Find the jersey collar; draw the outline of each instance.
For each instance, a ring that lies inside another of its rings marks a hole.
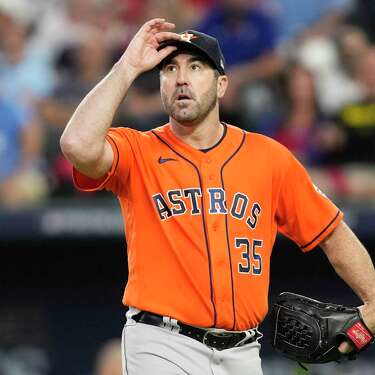
[[[244,140],[245,132],[237,127],[227,124],[225,124],[226,128],[225,134],[219,141],[219,142],[206,152],[203,152],[184,142],[174,134],[171,128],[171,124],[168,123],[152,131],[164,140],[171,149],[188,159],[198,164],[203,160],[209,158],[217,164],[222,164],[236,151]]]

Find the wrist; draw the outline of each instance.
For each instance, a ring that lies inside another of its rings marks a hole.
[[[123,55],[120,60],[116,63],[114,67],[120,71],[122,75],[126,76],[129,80],[133,81],[143,72],[139,70],[139,68],[130,63]]]
[[[371,301],[371,304],[367,304],[367,303],[359,307],[362,319],[363,319],[369,330],[371,330],[374,334],[375,330],[375,303]]]
[[[116,74],[118,74],[121,78],[122,79],[126,81],[131,85],[135,79],[142,73],[137,68],[127,62],[126,60],[121,59],[113,66],[112,71]]]

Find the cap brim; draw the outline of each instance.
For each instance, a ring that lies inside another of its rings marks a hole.
[[[171,55],[176,56],[179,50],[180,51],[190,51],[194,52],[203,57],[208,61],[213,68],[218,70],[221,74],[222,73],[220,69],[218,68],[213,60],[203,49],[196,45],[190,42],[181,41],[177,40],[168,40],[166,41],[161,43],[157,49],[158,51],[168,46],[176,46],[177,50],[173,52],[162,60],[158,65],[158,68],[161,69],[163,65],[164,61],[171,57]]]

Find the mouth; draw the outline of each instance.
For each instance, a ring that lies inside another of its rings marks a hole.
[[[178,102],[180,102],[188,100],[192,100],[192,97],[190,95],[186,94],[178,94],[175,99]]]

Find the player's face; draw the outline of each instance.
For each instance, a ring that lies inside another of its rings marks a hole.
[[[163,68],[160,75],[160,86],[162,102],[167,114],[182,124],[196,124],[206,117],[215,107],[218,103],[217,78],[212,67],[198,57],[190,54],[179,54],[166,63]]]

